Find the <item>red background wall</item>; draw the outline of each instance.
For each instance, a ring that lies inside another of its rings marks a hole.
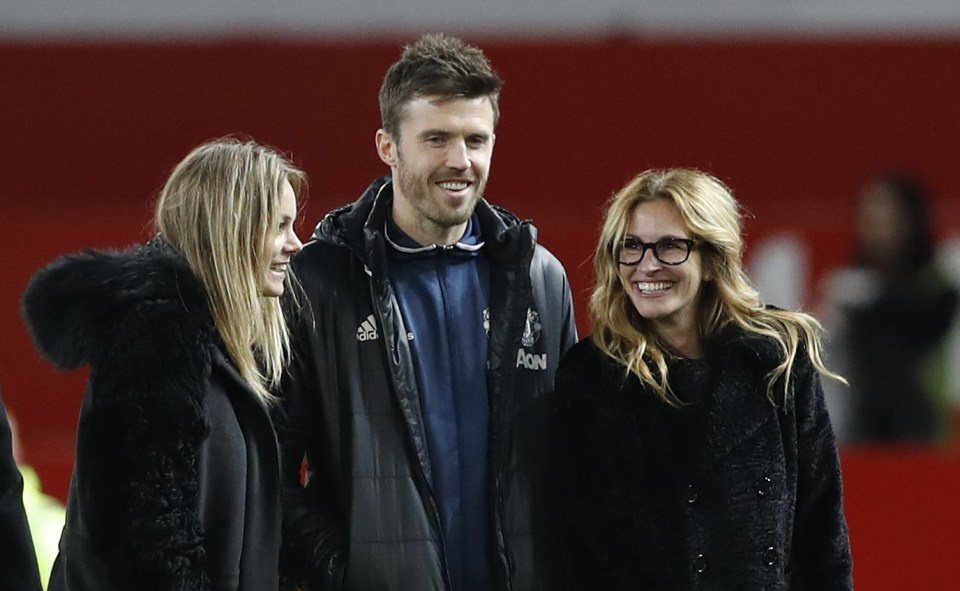
[[[698,166],[728,181],[752,215],[747,226],[748,244],[783,229],[798,233],[811,247],[813,280],[845,259],[856,188],[875,170],[891,167],[916,171],[935,191],[940,232],[959,231],[960,149],[960,41],[725,41],[657,42],[614,38],[587,42],[480,42],[506,82],[489,198],[537,222],[542,240],[567,265],[577,297],[581,331],[589,332],[584,303],[590,284],[590,257],[604,200],[635,173],[653,166]],[[172,166],[197,143],[228,133],[244,133],[289,152],[311,177],[311,193],[303,211],[305,237],[326,210],[356,197],[372,178],[386,171],[375,155],[373,139],[379,121],[376,95],[382,75],[405,40],[364,43],[225,41],[200,44],[0,44],[0,252],[3,258],[0,298],[0,382],[7,407],[19,418],[27,461],[36,466],[49,492],[65,497],[72,462],[74,430],[86,372],[58,373],[36,355],[18,315],[19,299],[30,275],[53,257],[88,246],[120,247],[146,238],[152,200]],[[949,588],[953,549],[960,546],[960,472],[955,450],[844,449],[843,456],[858,589]]]

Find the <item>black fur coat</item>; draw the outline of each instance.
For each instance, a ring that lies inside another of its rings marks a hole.
[[[88,364],[92,369],[79,420],[76,463],[69,495],[66,525],[50,584],[51,591],[258,589],[278,589],[279,471],[275,436],[266,410],[227,359],[208,308],[204,290],[182,259],[160,238],[125,252],[86,252],[61,258],[34,276],[24,296],[24,318],[40,351],[62,369]]]
[[[563,358],[556,378],[559,430],[561,518],[566,520],[566,589],[611,591],[633,589],[670,590],[846,590],[852,588],[849,536],[843,510],[840,466],[817,371],[799,354],[793,376],[792,395],[775,406],[767,396],[765,375],[777,364],[778,352],[770,341],[742,335],[731,335],[710,345],[704,362],[676,361],[671,366],[671,386],[688,405],[679,410],[665,403],[585,339]]]

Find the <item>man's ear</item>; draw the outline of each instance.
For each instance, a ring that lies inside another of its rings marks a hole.
[[[392,135],[382,128],[377,130],[375,141],[379,157],[384,163],[391,167],[397,166],[397,146]]]

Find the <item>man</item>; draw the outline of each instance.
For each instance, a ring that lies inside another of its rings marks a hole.
[[[296,338],[294,358],[277,415],[284,480],[284,569],[290,581],[310,591],[323,589],[420,591],[531,590],[545,588],[549,567],[541,546],[545,537],[537,509],[550,503],[535,491],[543,464],[542,409],[560,355],[577,340],[572,301],[566,274],[556,259],[536,242],[535,228],[483,199],[494,144],[501,82],[480,50],[444,35],[427,35],[411,46],[389,70],[380,92],[382,127],[375,136],[379,155],[392,174],[375,181],[359,200],[327,215],[295,264],[312,312]],[[306,487],[300,485],[301,462],[306,457]]]

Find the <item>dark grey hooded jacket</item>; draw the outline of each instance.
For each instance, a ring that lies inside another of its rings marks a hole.
[[[421,591],[448,589],[437,506],[431,488],[431,465],[407,333],[387,273],[383,231],[393,189],[388,176],[374,182],[360,200],[327,215],[295,263],[313,318],[313,326],[300,328],[281,411],[275,417],[282,454],[285,568],[290,581],[312,591],[324,589]],[[498,589],[528,591],[545,588],[552,566],[542,543],[549,537],[537,509],[547,506],[538,487],[545,441],[540,432],[546,400],[560,355],[577,341],[570,287],[561,264],[537,242],[535,227],[481,199],[476,210],[490,266],[490,316],[487,384],[490,398],[489,505]],[[301,461],[307,457],[307,485],[300,485]]]

